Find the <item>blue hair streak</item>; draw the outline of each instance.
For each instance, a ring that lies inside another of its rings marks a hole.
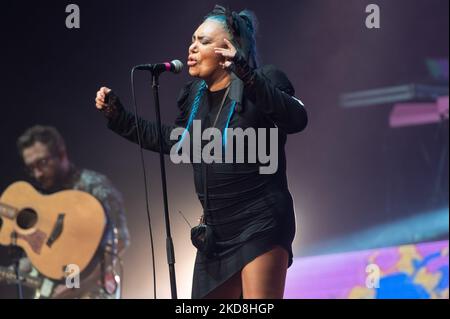
[[[201,100],[207,87],[206,83],[203,81],[200,86],[198,91],[194,99],[190,115],[186,126],[184,130],[180,140],[178,144],[177,151],[178,152],[183,142],[185,137],[188,133],[199,108]],[[233,100],[230,109],[227,119],[226,124],[223,131],[223,147],[226,147],[227,143],[227,130],[232,117],[236,109],[237,102]]]
[[[223,133],[223,144],[224,148],[226,147],[227,143],[227,130],[229,126],[229,124],[234,113],[236,106],[237,102],[233,100],[230,110],[228,115],[227,120]]]
[[[206,83],[207,82],[203,81],[200,85],[199,89],[194,99],[192,107],[190,116],[189,117],[188,122],[182,135],[177,148],[177,152],[178,152],[182,144],[187,133],[188,133],[194,119],[198,111],[199,106],[202,98],[207,87]]]

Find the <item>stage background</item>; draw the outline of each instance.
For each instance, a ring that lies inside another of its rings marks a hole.
[[[309,113],[309,125],[303,133],[288,136],[287,153],[289,187],[295,201],[297,233],[294,243],[295,257],[368,249],[433,240],[448,239],[448,155],[448,122],[393,129],[387,121],[393,104],[347,109],[338,106],[341,93],[411,83],[435,83],[426,64],[426,58],[449,58],[449,4],[447,0],[388,0],[224,1],[220,4],[229,5],[235,10],[253,9],[261,22],[258,39],[259,53],[263,64],[274,64],[286,72]],[[70,157],[78,166],[96,170],[108,176],[124,195],[132,244],[125,256],[124,298],[152,298],[151,255],[146,217],[142,176],[137,146],[122,139],[107,129],[105,119],[94,108],[95,93],[102,86],[112,87],[127,107],[131,107],[129,71],[133,65],[166,61],[177,58],[185,62],[191,36],[204,15],[213,8],[215,1],[97,1],[78,0],[73,1],[3,1],[0,15],[1,40],[0,191],[16,180],[26,178],[15,145],[16,138],[27,128],[35,124],[55,125],[66,139]],[[195,251],[189,241],[189,227],[177,213],[180,209],[193,224],[200,214],[200,205],[195,195],[191,166],[175,165],[167,160],[167,175],[179,297],[189,298]],[[156,247],[158,298],[168,298],[170,294],[165,248],[165,240],[158,154],[145,152],[150,184],[150,204]],[[160,91],[163,122],[172,122],[177,114],[176,97],[189,76],[184,70],[181,75],[164,74],[161,78]],[[139,73],[136,77],[137,98],[141,114],[149,120],[155,117],[148,73]],[[65,7],[70,3],[77,3],[81,10],[81,29],[67,29]],[[381,8],[381,29],[367,29],[365,7],[374,2]],[[403,236],[394,238],[398,231],[389,231],[379,238],[357,236],[373,229],[386,229],[393,223],[403,230]],[[441,211],[438,230],[423,221]],[[0,286],[0,297],[15,297],[14,287]],[[10,261],[5,248],[0,246],[0,265],[8,265]],[[418,216],[424,217],[415,229],[401,225]],[[443,153],[445,165],[438,167]]]

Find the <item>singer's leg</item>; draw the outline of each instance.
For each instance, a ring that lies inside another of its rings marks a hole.
[[[205,295],[205,299],[237,299],[241,297],[242,291],[241,276],[241,272],[238,272],[229,279],[224,283],[215,289],[206,296]]]
[[[242,281],[243,295],[244,299],[282,299],[284,292],[285,282],[288,264],[288,253],[284,248],[277,246],[271,250],[259,256],[245,266],[242,271]]]

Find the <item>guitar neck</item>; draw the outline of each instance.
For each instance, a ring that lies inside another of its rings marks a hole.
[[[15,284],[18,282],[17,279],[16,272],[8,268],[0,266],[0,282],[3,281],[10,284]],[[32,277],[28,275],[21,275],[20,277],[20,281],[24,286],[35,289],[39,289],[40,288],[42,284],[42,280],[38,278]]]
[[[18,211],[17,209],[9,205],[0,202],[0,217],[4,217],[10,219],[14,219]]]

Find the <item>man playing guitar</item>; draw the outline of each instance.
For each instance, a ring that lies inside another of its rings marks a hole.
[[[106,177],[96,172],[90,170],[77,168],[69,159],[64,140],[60,134],[54,127],[44,126],[34,126],[25,131],[17,140],[17,146],[27,171],[37,189],[44,194],[50,194],[64,190],[77,190],[86,192],[92,195],[102,204],[106,217],[106,227],[100,244],[94,257],[87,268],[81,273],[80,288],[68,288],[65,282],[54,282],[54,287],[51,298],[95,298],[106,299],[120,298],[120,290],[121,263],[120,256],[129,244],[129,235],[127,227],[122,199],[120,194]]]

